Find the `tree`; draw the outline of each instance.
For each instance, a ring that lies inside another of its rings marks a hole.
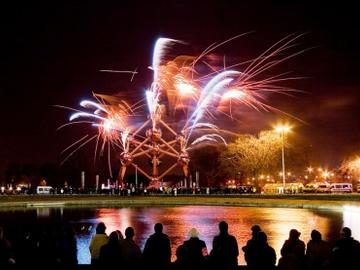
[[[206,186],[211,186],[215,185],[217,180],[220,173],[220,169],[221,161],[220,162],[221,154],[221,146],[217,145],[207,145],[195,148],[190,154],[191,160],[190,164],[191,166],[191,171],[199,171],[200,175],[200,179],[206,179]]]
[[[344,176],[352,176],[352,182],[354,185],[358,183],[359,180],[360,182],[360,159],[357,155],[356,157],[352,157],[344,160],[341,165],[340,167],[340,171],[343,175]]]
[[[281,139],[279,135],[272,131],[261,131],[258,136],[248,135],[239,135],[235,142],[228,145],[226,150],[222,159],[224,169],[229,172],[235,167],[239,168],[243,175],[256,178],[259,174],[273,172],[277,171],[279,167],[279,153],[281,149]]]

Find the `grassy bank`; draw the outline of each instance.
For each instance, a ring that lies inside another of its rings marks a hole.
[[[325,195],[311,195],[307,194],[293,195],[267,195],[253,194],[251,195],[221,195],[199,196],[195,195],[169,196],[160,195],[140,196],[97,195],[28,195],[0,196],[0,208],[5,209],[16,207],[42,207],[46,206],[59,207],[69,206],[90,207],[109,207],[124,206],[128,207],[135,206],[158,206],[191,205],[209,205],[232,206],[261,207],[307,208],[312,209],[336,209],[341,210],[345,205],[356,206],[360,206],[360,195],[356,194],[342,195],[343,194]]]

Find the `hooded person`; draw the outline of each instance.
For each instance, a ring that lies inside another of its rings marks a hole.
[[[304,269],[305,265],[305,243],[301,240],[299,238],[301,234],[300,232],[295,229],[291,229],[289,233],[289,237],[284,243],[280,251],[280,252],[282,256],[279,261],[279,269],[290,269],[295,270],[300,269]]]

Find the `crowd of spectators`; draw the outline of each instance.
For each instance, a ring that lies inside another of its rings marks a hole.
[[[239,252],[237,239],[228,232],[228,225],[224,220],[218,224],[219,232],[213,239],[211,252],[201,238],[197,229],[192,227],[187,238],[176,250],[176,260],[171,262],[171,243],[169,237],[163,231],[163,225],[159,223],[155,224],[153,234],[149,236],[142,251],[134,240],[135,232],[133,227],[127,227],[123,234],[120,230],[116,230],[107,235],[106,226],[102,221],[96,225],[96,233],[92,236],[89,246],[91,257],[91,269],[122,269],[195,270],[216,269],[233,270],[238,269],[239,261],[238,262]],[[285,240],[280,251],[281,257],[277,259],[275,250],[268,244],[267,235],[259,225],[253,225],[251,229],[252,236],[241,249],[243,253],[248,270],[265,270],[269,269],[290,270],[336,270],[359,269],[360,243],[352,237],[351,229],[347,227],[342,228],[341,235],[338,240],[331,244],[323,240],[320,232],[316,230],[311,231],[311,240],[306,244],[300,238],[301,233],[295,229],[290,229],[289,238]],[[50,269],[55,270],[70,269],[77,269],[78,265],[77,256],[77,243],[74,231],[70,225],[66,224],[58,227],[49,229],[43,228],[36,230],[25,230],[19,234],[15,246],[6,238],[4,229],[0,226],[0,269],[4,270],[39,269]]]

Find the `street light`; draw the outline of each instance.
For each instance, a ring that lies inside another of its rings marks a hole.
[[[285,125],[280,125],[274,128],[276,132],[281,134],[282,146],[282,169],[283,187],[285,193],[285,177],[286,179],[285,170],[285,161],[284,148],[285,134],[289,132],[290,131],[290,127]]]
[[[138,166],[139,165],[135,164],[135,188],[139,187],[138,186]]]

